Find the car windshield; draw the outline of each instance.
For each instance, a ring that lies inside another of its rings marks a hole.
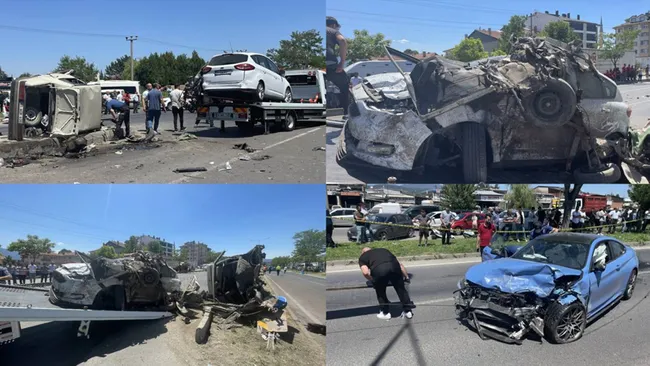
[[[238,54],[225,54],[216,56],[211,59],[208,64],[212,66],[231,65],[248,61],[248,55]]]
[[[518,251],[512,258],[561,266],[574,269],[581,269],[585,266],[588,256],[589,245],[582,242],[570,242],[566,240],[562,240],[555,238],[552,236],[544,236],[534,239]]]

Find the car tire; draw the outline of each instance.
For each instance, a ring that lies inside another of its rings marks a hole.
[[[291,88],[287,87],[285,91],[283,102],[287,103],[291,103],[293,100],[293,98]]]
[[[410,230],[409,228],[408,234],[407,234],[409,238],[413,238],[415,235],[415,230],[411,228]]]
[[[545,323],[545,335],[551,343],[560,344],[564,344],[573,342],[581,338],[584,333],[586,325],[586,309],[580,302],[574,302],[567,305],[563,305],[557,302],[552,302],[547,310],[544,323]],[[561,335],[562,330],[557,328],[565,326],[565,321],[578,327],[577,333],[566,336]]]
[[[479,123],[465,123],[461,126],[462,130],[462,147],[463,183],[472,184],[484,182],[487,180],[487,160],[486,131]]]
[[[32,106],[28,106],[25,110],[24,115],[25,116],[24,121],[26,126],[29,127],[35,127],[39,125],[42,119],[43,115],[43,113],[37,108]]]
[[[592,184],[607,183],[614,183],[619,181],[621,177],[621,169],[619,166],[612,163],[607,163],[602,170],[591,172],[586,172],[582,170],[578,169],[573,172],[576,183],[588,183]]]
[[[561,126],[569,122],[575,113],[577,106],[577,100],[575,92],[569,83],[564,80],[556,78],[548,78],[545,85],[538,91],[531,95],[523,98],[522,105],[524,109],[522,113],[525,119],[540,127],[548,128]]]
[[[388,240],[388,236],[386,232],[380,232],[377,236],[378,240],[381,241],[386,241]]]
[[[638,270],[634,269],[631,274],[626,285],[626,286],[622,299],[624,300],[628,300],[632,297],[634,290],[637,277],[637,271]]]
[[[256,88],[255,97],[257,102],[264,102],[265,98],[266,98],[265,87],[264,83],[260,81],[257,86]]]
[[[283,130],[286,131],[293,131],[295,128],[296,122],[296,118],[293,112],[288,112],[282,125]]]

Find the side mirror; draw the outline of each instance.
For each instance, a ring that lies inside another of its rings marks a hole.
[[[594,270],[597,271],[604,271],[606,267],[605,261],[603,259],[602,261],[598,261],[594,263]]]

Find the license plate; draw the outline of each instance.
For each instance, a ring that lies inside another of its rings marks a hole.
[[[248,121],[248,109],[246,108],[236,107],[238,108],[228,108],[223,112],[213,111],[211,107],[211,115],[214,120],[235,121]],[[218,108],[213,108],[216,109]]]
[[[214,75],[216,76],[231,75],[232,72],[229,70],[216,70],[218,71],[214,71]]]

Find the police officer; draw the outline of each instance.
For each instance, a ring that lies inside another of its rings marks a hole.
[[[109,111],[113,118],[112,119],[116,124],[117,129],[121,130],[123,122],[125,126],[125,137],[130,137],[130,109],[128,104],[124,102],[119,101],[115,99],[111,99],[106,102],[106,107]],[[121,112],[119,116],[116,113],[116,111]]]

